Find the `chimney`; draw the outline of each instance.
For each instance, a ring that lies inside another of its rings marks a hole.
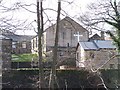
[[[101,40],[105,40],[104,31],[101,31]]]

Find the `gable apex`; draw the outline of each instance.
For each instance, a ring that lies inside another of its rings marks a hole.
[[[67,23],[66,26],[67,24],[73,28],[72,30],[79,31],[88,32],[89,34],[89,31],[87,30],[82,26],[74,20],[71,18],[67,16],[65,18],[61,19],[59,23],[62,24],[63,24],[63,25],[60,25],[62,28],[63,26],[66,22]],[[50,28],[54,29],[56,24],[57,23],[53,24],[54,25],[50,26],[46,29],[44,30],[46,31],[50,29]]]

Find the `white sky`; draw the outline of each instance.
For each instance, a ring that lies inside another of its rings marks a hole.
[[[62,2],[62,9],[71,17],[75,17],[79,15],[86,10],[87,4],[91,3],[89,2],[93,2],[96,0],[68,0],[69,2],[74,1],[74,3],[70,5],[68,3],[64,2]],[[31,13],[24,10],[19,10],[15,12],[12,12],[13,15],[14,13],[14,16],[17,16],[15,17],[21,20],[25,20],[26,19],[30,22],[34,22],[32,21],[36,20],[36,14]],[[46,8],[51,8],[57,10],[57,1],[59,0],[43,0],[43,6],[44,10]],[[56,13],[56,12],[48,10],[45,11],[50,19],[52,19],[56,20],[56,18],[55,18],[57,14]],[[36,4],[36,0],[18,0],[16,1],[20,1],[24,3],[29,4],[33,3]],[[35,32],[33,31],[27,31],[29,30],[22,32],[20,30],[16,33],[19,34],[28,34],[32,35],[30,34],[35,34]],[[17,0],[6,0],[5,4],[8,6],[10,6]],[[33,11],[36,12],[36,7],[34,6],[32,7],[28,7],[28,9]],[[65,16],[61,15],[61,18],[63,18],[67,15],[62,11],[62,12]],[[36,29],[36,24],[35,22],[31,24],[34,25]],[[46,17],[47,16],[45,16],[44,21]],[[47,25],[46,27],[48,27]]]

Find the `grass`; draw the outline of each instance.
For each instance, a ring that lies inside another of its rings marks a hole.
[[[19,55],[13,54],[12,57],[12,62],[31,62],[33,60],[31,59],[37,60],[38,57],[37,54],[17,54]]]

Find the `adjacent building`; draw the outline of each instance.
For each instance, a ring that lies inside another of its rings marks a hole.
[[[2,35],[11,39],[12,39],[12,53],[15,54],[20,54],[27,53],[31,53],[31,39],[35,36],[25,35],[20,35],[14,34],[14,33],[9,31],[3,30]]]
[[[89,41],[98,40],[105,40],[105,35],[104,31],[101,31],[99,36],[97,33],[93,35],[89,38]]]
[[[92,69],[97,69],[101,67],[101,69],[117,69],[118,67],[118,59],[117,57],[113,58],[112,57],[115,55],[117,55],[117,53],[115,45],[114,46],[112,40],[92,40],[94,41],[80,42],[79,42],[77,46],[76,59],[76,66],[80,68],[83,67],[89,69],[94,68]],[[112,60],[110,59],[112,58]]]

